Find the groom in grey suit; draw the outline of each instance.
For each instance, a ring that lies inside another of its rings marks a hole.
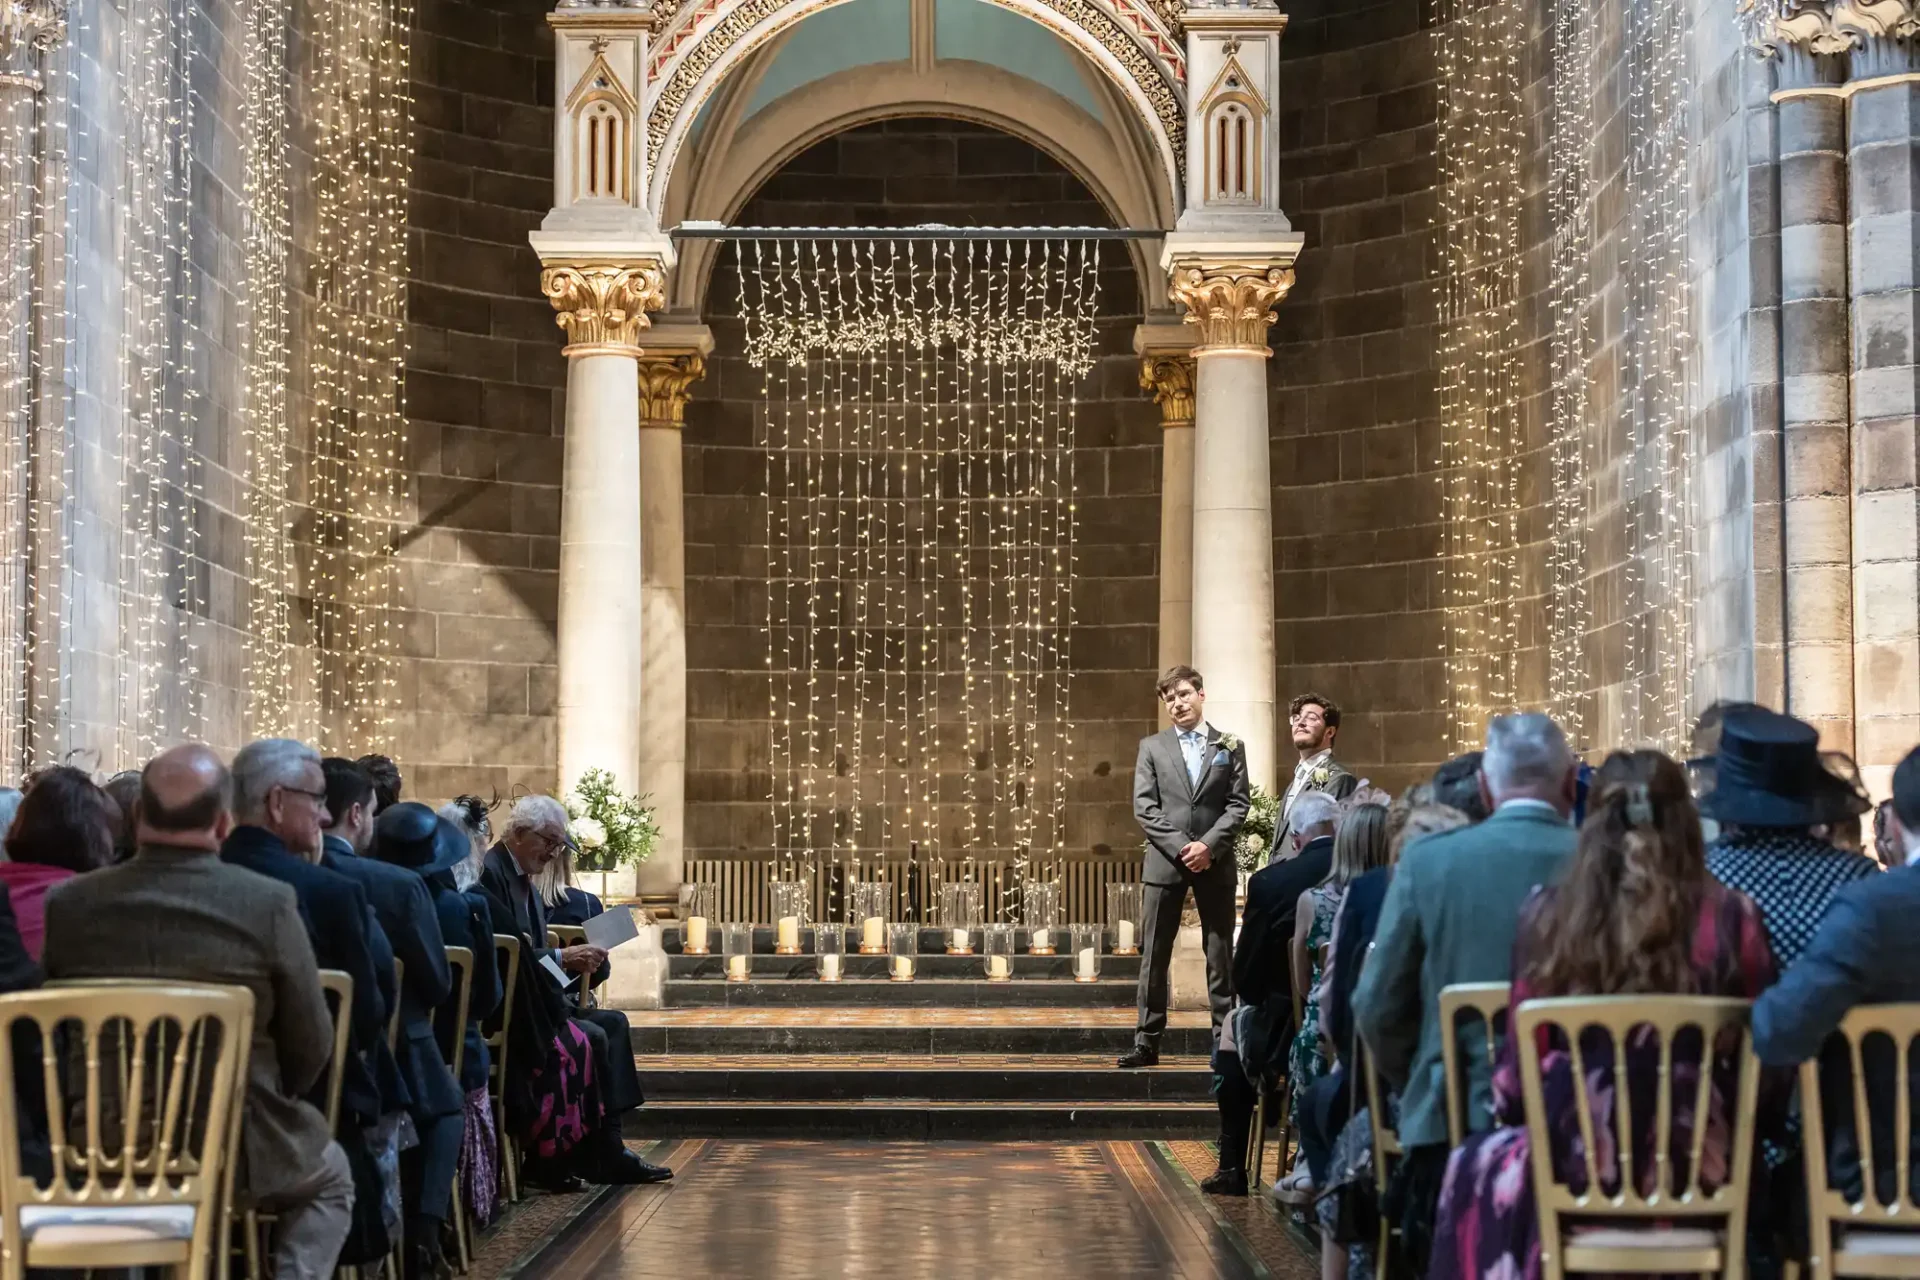
[[[1232,843],[1250,808],[1250,789],[1244,745],[1205,723],[1203,677],[1189,666],[1175,666],[1162,677],[1158,689],[1173,726],[1141,740],[1134,777],[1134,814],[1145,835],[1143,956],[1138,989],[1138,1016],[1135,1047],[1117,1063],[1124,1068],[1151,1066],[1158,1062],[1158,1044],[1166,1024],[1169,963],[1187,892],[1193,892],[1202,927],[1213,1029],[1216,1036],[1232,1002],[1231,953],[1237,879]]]

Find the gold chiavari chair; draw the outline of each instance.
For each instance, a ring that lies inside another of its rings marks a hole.
[[[189,1280],[225,1273],[226,1210],[252,1035],[253,996],[246,988],[179,983],[73,984],[0,996],[0,1079],[15,1079],[13,1027],[28,1023],[38,1032],[50,1151],[56,1173],[44,1186],[21,1167],[18,1104],[10,1087],[0,1103],[0,1280],[21,1280],[28,1267],[69,1269],[164,1267]]]
[[[447,1031],[451,1034],[448,1062],[456,1082],[460,1080],[464,1058],[465,1034],[475,960],[473,952],[465,947],[447,946],[445,952],[450,972],[454,975],[454,996],[455,1015],[450,1028],[442,1030],[441,1040],[443,1048],[448,1044]],[[471,1268],[472,1244],[458,1174],[456,1169],[451,1200],[452,1224],[456,1243],[457,1273],[464,1274]]]
[[[579,926],[550,924],[547,928],[547,946],[558,949],[576,945],[584,945],[587,941],[585,927]],[[581,975],[578,1003],[581,1009],[598,1008],[597,999],[592,984],[592,974]]]
[[[1920,1208],[1913,1203],[1911,1050],[1920,1032],[1920,1003],[1855,1007],[1842,1019],[1837,1033],[1846,1050],[1851,1079],[1850,1119],[1860,1157],[1861,1191],[1859,1199],[1829,1185],[1827,1137],[1830,1118],[1824,1115],[1818,1060],[1800,1066],[1800,1093],[1810,1225],[1809,1271],[1813,1280],[1830,1280],[1839,1276],[1920,1277]],[[1869,1078],[1867,1043],[1878,1046],[1872,1053],[1875,1075]],[[1881,1191],[1891,1175],[1892,1202],[1883,1202]],[[1881,1142],[1890,1127],[1893,1149],[1888,1153]]]
[[[1372,1053],[1362,1041],[1355,1054],[1365,1078],[1374,1169],[1376,1204],[1380,1206],[1375,1275],[1390,1275],[1387,1263],[1393,1225],[1384,1207],[1394,1162],[1404,1156],[1404,1149],[1397,1136],[1397,1130],[1387,1123],[1386,1094],[1374,1065]]]
[[[1277,1089],[1266,1089],[1263,1080],[1258,1088],[1255,1112],[1250,1128],[1246,1164],[1249,1187],[1256,1192],[1261,1188],[1265,1159],[1265,1141],[1269,1122],[1268,1115],[1270,1103],[1279,1109],[1280,1136],[1277,1157],[1280,1178],[1287,1172],[1289,1146],[1293,1137],[1291,1120],[1294,1085],[1291,1068],[1291,1058],[1286,1046],[1282,1046],[1282,1056],[1288,1065]],[[1296,991],[1292,993],[1293,1027],[1296,1031],[1301,1024],[1303,1005],[1300,994]]]
[[[494,1114],[498,1144],[498,1157],[511,1200],[517,1202],[522,1198],[518,1183],[518,1148],[506,1128],[503,1102],[513,1011],[521,960],[519,939],[516,935],[494,934],[495,962],[501,966],[502,992],[498,1024],[485,1038],[490,1051],[489,1092]]]
[[[1724,998],[1640,995],[1529,1000],[1513,1012],[1511,1027],[1518,1051],[1545,1280],[1560,1280],[1568,1273],[1601,1272],[1719,1274],[1726,1280],[1740,1280],[1744,1275],[1746,1218],[1754,1140],[1758,1063],[1752,1053],[1748,1001]],[[1577,1191],[1556,1172],[1541,1064],[1541,1040],[1548,1031],[1558,1032],[1568,1051],[1585,1181]],[[1730,1053],[1738,1076],[1730,1123],[1729,1178],[1710,1190],[1701,1177],[1716,1060]],[[1699,1045],[1701,1056],[1691,1099],[1680,1099],[1691,1118],[1688,1148],[1676,1152],[1675,1040],[1684,1033]],[[1629,1079],[1629,1042],[1644,1052],[1648,1035],[1659,1047],[1654,1116],[1636,1116]],[[1614,1168],[1601,1168],[1595,1136],[1600,1117],[1593,1094],[1593,1071],[1611,1067]],[[1651,1119],[1649,1191],[1641,1191],[1638,1128]],[[1588,1031],[1602,1032],[1609,1046],[1611,1062],[1590,1062]],[[1610,1191],[1602,1175],[1617,1180]]]
[[[1457,983],[1443,988],[1439,1000],[1439,1015],[1442,1028],[1442,1047],[1446,1086],[1447,1121],[1450,1147],[1461,1146],[1470,1130],[1470,1118],[1467,1114],[1469,1083],[1465,1078],[1459,1042],[1462,1014],[1477,1014],[1483,1030],[1487,1063],[1491,1064],[1497,1056],[1500,1039],[1505,1033],[1510,983]]]

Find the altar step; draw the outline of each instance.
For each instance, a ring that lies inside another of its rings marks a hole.
[[[652,1103],[634,1113],[624,1129],[630,1138],[690,1137],[823,1138],[902,1140],[1015,1140],[1063,1134],[1088,1140],[1201,1139],[1218,1132],[1217,1110],[1211,1101],[1148,1104],[1120,1101],[1070,1102],[1034,1101],[948,1101],[897,1099],[884,1102],[685,1101]]]
[[[1182,1058],[1145,1070],[1119,1070],[1108,1055],[1023,1055],[980,1053],[956,1054],[653,1055],[640,1057],[649,1098],[657,1101],[832,1102],[921,1100],[931,1102],[1205,1102],[1211,1097],[1211,1073],[1204,1058]]]
[[[983,955],[959,956],[935,952],[920,954],[916,960],[916,981],[984,979],[985,963]],[[757,951],[750,962],[753,980],[776,978],[817,981],[818,957],[812,953],[795,956],[772,954],[770,942],[766,950]],[[1068,955],[1034,956],[1021,952],[1013,956],[1012,973],[1015,981],[1046,979],[1072,981],[1074,960]],[[670,980],[724,979],[726,969],[723,955],[692,956],[669,952],[669,976]],[[846,979],[887,979],[890,973],[890,956],[850,954],[843,957],[842,970]],[[1138,980],[1140,957],[1102,955],[1099,971],[1101,981],[1120,980],[1132,987]]]
[[[665,1001],[669,1008],[779,1006],[820,1008],[855,1007],[987,1007],[1134,1008],[1138,986],[1134,980],[1111,979],[1083,982],[1057,978],[1019,978],[999,983],[977,979],[925,978],[897,982],[884,977],[854,978],[822,983],[810,972],[801,977],[760,977],[760,957],[755,957],[754,977],[741,982],[719,978],[677,979],[666,984]]]
[[[634,1050],[647,1071],[646,1054],[947,1054],[1120,1055],[1133,1044],[1135,1017],[1133,1008],[983,1007],[769,1007],[678,1008],[628,1011]],[[1212,1041],[1205,1014],[1174,1016],[1162,1041],[1163,1058],[1196,1057],[1204,1062]]]

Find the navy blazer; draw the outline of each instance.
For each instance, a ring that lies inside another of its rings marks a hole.
[[[479,1032],[480,1023],[497,1011],[501,997],[501,980],[493,950],[491,917],[484,899],[475,894],[462,894],[453,887],[450,876],[436,876],[426,883],[446,947],[466,947],[474,957],[466,1023],[459,1031],[464,1046],[460,1087],[467,1092],[486,1085],[487,1061],[484,1041]],[[453,1029],[450,1023],[457,1001],[457,991],[451,991],[437,1012],[438,1038],[443,1054],[451,1058]]]
[[[1374,939],[1392,874],[1392,867],[1381,867],[1364,873],[1350,883],[1336,920],[1331,964],[1333,977],[1331,984],[1324,988],[1321,1027],[1341,1061],[1346,1062],[1351,1050],[1353,1036],[1352,993],[1357,984],[1368,948]]]
[[[1331,871],[1333,837],[1324,835],[1307,843],[1294,858],[1274,862],[1250,876],[1240,934],[1232,960],[1234,992],[1246,1003],[1256,1005],[1272,1002],[1276,1025],[1291,1025],[1291,946],[1296,924],[1295,918],[1300,894],[1324,882]]]

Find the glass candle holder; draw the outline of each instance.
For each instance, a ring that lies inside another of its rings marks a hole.
[[[1030,955],[1047,956],[1055,955],[1059,943],[1061,889],[1056,882],[1028,882],[1022,890],[1023,907],[1022,920],[1028,931],[1028,951]]]
[[[1101,927],[1094,924],[1075,924],[1070,927],[1074,980],[1081,982],[1092,982],[1098,980],[1101,955]]]
[[[981,918],[981,899],[980,886],[970,881],[941,886],[941,927],[947,931],[947,954],[952,955],[969,955],[974,953],[974,942]]]
[[[753,926],[749,923],[727,924],[722,927],[722,942],[727,981],[744,982],[750,978],[753,946]]]
[[[888,886],[880,882],[857,882],[849,886],[849,902],[850,922],[857,932],[859,953],[866,955],[886,954],[888,949],[887,919],[888,915]]]
[[[1138,884],[1111,884],[1106,889],[1108,926],[1111,933],[1113,955],[1138,955],[1143,922],[1143,887]]]
[[[846,946],[846,931],[841,925],[820,925],[815,928],[815,949],[818,957],[817,972],[819,980],[834,982],[842,980],[844,973],[844,962]]]
[[[910,981],[914,980],[917,960],[918,926],[912,923],[894,923],[889,930],[889,974],[893,981]]]
[[[775,929],[775,953],[782,955],[802,955],[802,928],[808,913],[808,886],[803,881],[772,881],[769,885]]]
[[[991,982],[1008,981],[1012,978],[1014,950],[1014,928],[1011,924],[993,923],[983,926],[982,931],[985,956],[985,976]]]
[[[687,914],[682,927],[682,952],[689,955],[711,955],[711,936],[717,904],[717,887],[710,884],[693,884],[685,886],[687,897]]]

